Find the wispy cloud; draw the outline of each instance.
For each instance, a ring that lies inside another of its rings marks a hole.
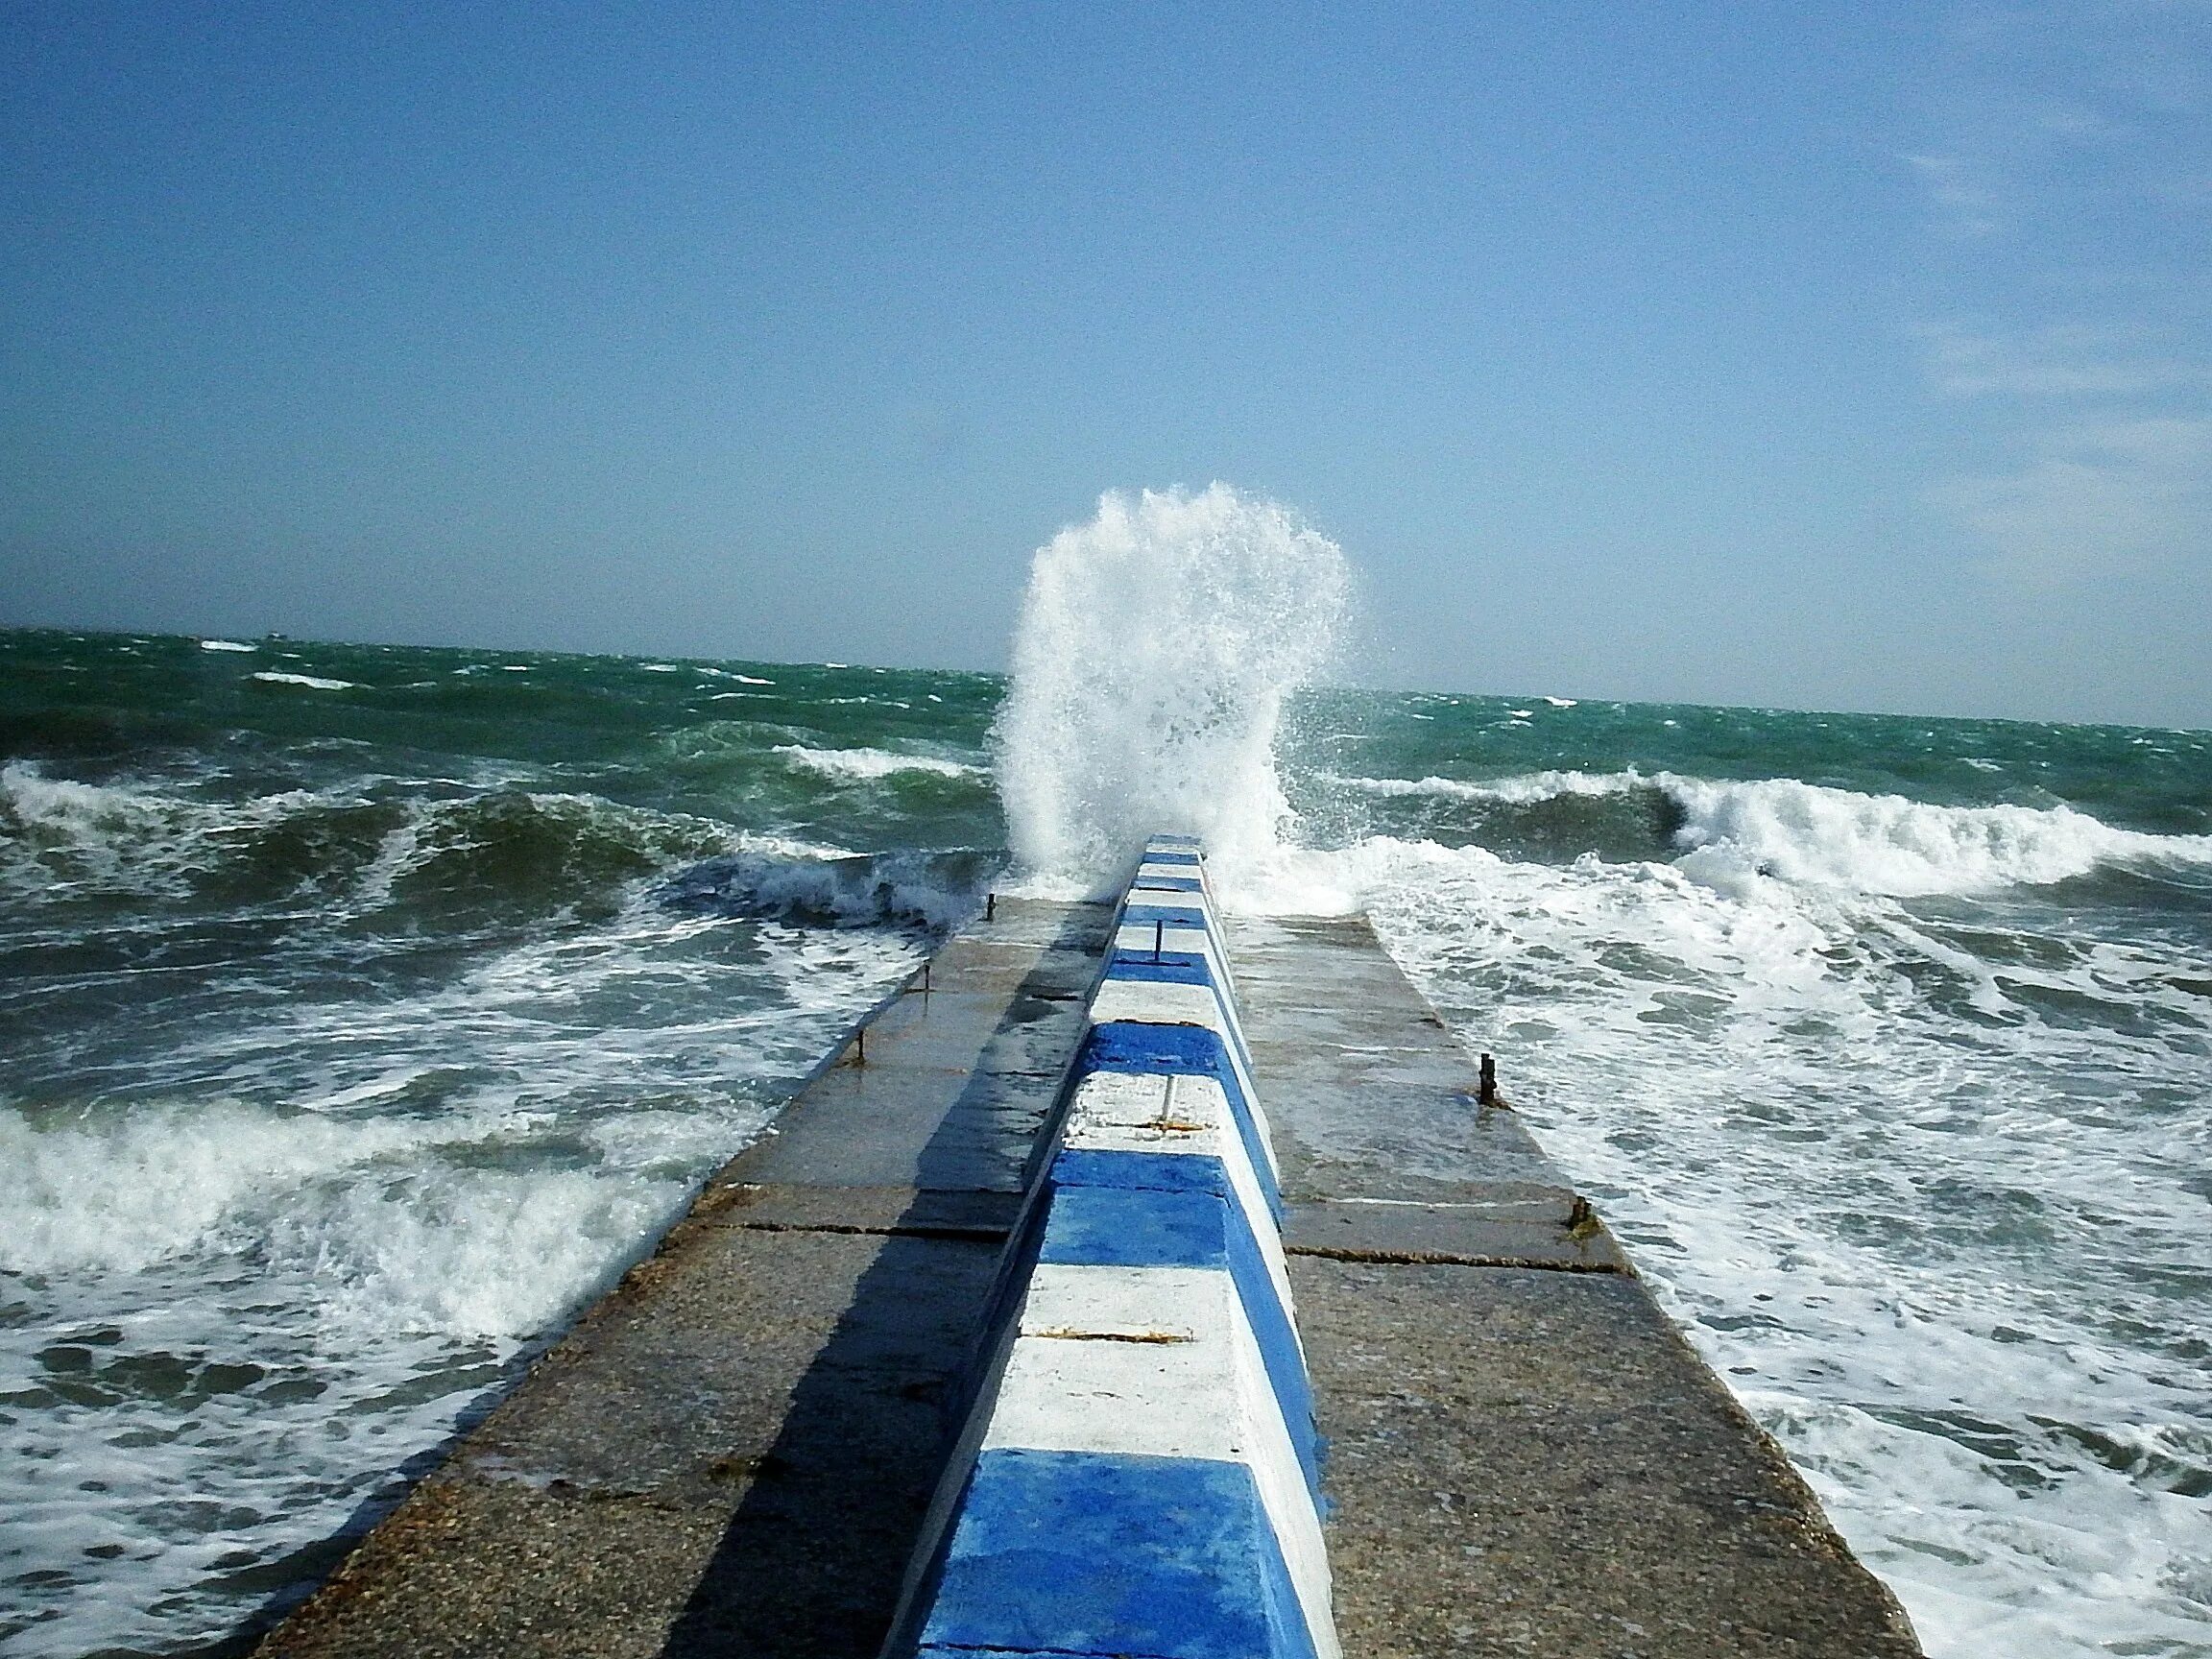
[[[1937,500],[1990,549],[2002,573],[2036,588],[2058,588],[2094,578],[2200,565],[2212,558],[2212,418],[2124,418],[2042,431],[2031,439],[2025,463],[2009,469],[1949,478],[1936,487]]]
[[[1937,391],[1954,397],[2010,397],[2024,399],[2140,397],[2188,390],[2212,390],[2212,366],[2190,356],[2186,343],[2162,339],[2156,331],[2130,324],[2053,323],[2014,332],[1956,323],[1934,325],[1922,330],[1931,380]]]
[[[1936,215],[1938,227],[1953,236],[1969,238],[1995,234],[2005,227],[2001,195],[1989,169],[1970,158],[1955,155],[1913,154],[1901,157],[1916,174]]]
[[[1937,244],[1925,302],[1937,319],[1919,330],[1930,390],[1963,406],[1961,443],[2007,458],[1954,466],[1931,485],[1931,497],[1987,556],[1991,572],[2042,588],[2212,565],[2212,296],[2203,277],[2212,254],[2212,5],[2203,0],[2031,0],[2025,5],[1975,6],[1958,13],[1955,59],[1936,75],[1930,145],[1905,158],[1920,184]]]

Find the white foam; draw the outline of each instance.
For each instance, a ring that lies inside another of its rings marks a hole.
[[[1431,776],[1418,780],[1329,776],[1327,781],[1376,797],[1421,797],[1522,805],[1566,796],[1602,797],[1656,788],[1676,801],[1686,817],[1676,835],[1681,868],[1707,884],[1732,887],[1765,878],[1888,896],[1985,893],[2008,886],[2042,885],[2080,877],[2106,864],[2199,865],[2212,862],[2212,835],[2157,835],[2112,827],[2069,806],[1946,805],[1801,782],[1791,780],[1719,781],[1631,769],[1610,774],[1551,770],[1470,781]]]
[[[1525,804],[1570,795],[1595,797],[1619,795],[1655,782],[1632,769],[1622,773],[1606,774],[1553,770],[1468,782],[1431,775],[1419,780],[1325,775],[1325,781],[1381,797],[1432,797]]]
[[[2117,829],[2067,806],[1939,805],[1777,779],[1745,782],[1720,782],[1665,775],[1656,780],[1689,813],[1677,840],[1691,852],[1682,864],[1703,878],[1731,881],[1752,873],[1864,892],[1898,896],[1981,893],[2011,885],[2048,884],[2086,874],[2104,863],[2143,860],[2163,863],[2212,863],[2212,836],[2163,836]]]
[[[998,776],[1014,850],[1022,870],[1045,886],[1102,890],[1116,879],[1145,836],[1166,824],[1203,835],[1216,870],[1277,848],[1291,819],[1274,754],[1286,698],[1329,661],[1350,584],[1342,553],[1278,504],[1216,484],[1204,491],[1104,494],[1093,521],[1064,531],[1036,554],[1014,643],[1011,686],[994,728]]]
[[[989,775],[984,767],[931,757],[902,754],[873,748],[827,749],[788,744],[775,746],[772,752],[788,757],[793,764],[823,777],[845,781],[874,781],[902,773],[915,773],[948,777],[981,777]]]
[[[255,671],[250,678],[255,681],[273,684],[292,685],[321,690],[342,690],[355,687],[357,683],[339,679],[271,670]]]
[[[218,638],[207,638],[200,641],[200,647],[203,651],[235,653],[252,653],[257,650],[256,646],[249,643]]]

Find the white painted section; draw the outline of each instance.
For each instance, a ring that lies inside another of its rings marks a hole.
[[[1252,1229],[1275,1293],[1298,1341],[1294,1304],[1278,1230],[1231,1114],[1226,1094],[1214,1078],[1092,1073],[1081,1082],[1072,1100],[1062,1145],[1084,1150],[1201,1156],[1218,1159],[1228,1176],[1235,1201]],[[1203,1125],[1197,1129],[1163,1128],[1162,1123]]]
[[[1211,987],[1163,982],[1107,979],[1100,984],[1092,1001],[1091,1020],[1094,1024],[1120,1021],[1201,1026],[1227,1035],[1229,1024]]]
[[[1203,955],[1212,973],[1214,993],[1223,1018],[1223,1028],[1234,1035],[1241,1046],[1244,1043],[1231,981],[1218,947],[1201,931],[1189,929],[1164,929],[1160,935],[1160,950],[1165,953],[1179,948],[1190,953]],[[1116,949],[1129,950],[1141,958],[1151,954],[1154,935],[1149,925],[1135,924],[1124,926],[1117,936]],[[1179,935],[1184,942],[1180,947],[1172,943]]]
[[[1218,913],[1213,902],[1210,889],[1203,884],[1203,876],[1192,866],[1155,866],[1140,872],[1129,888],[1129,902],[1135,903],[1157,903],[1199,908],[1205,911],[1210,922],[1218,926]],[[1177,884],[1197,878],[1202,884],[1195,889]]]
[[[1234,1287],[1225,1273],[1212,1269],[1040,1265],[1034,1269],[983,1449],[1010,1447],[1246,1461],[1252,1436],[1238,1399],[1231,1322],[1236,1315]],[[1164,1337],[1159,1341],[1128,1340],[1141,1333]]]
[[[1195,880],[1200,883],[1199,891],[1206,893],[1211,902],[1211,885],[1203,864],[1194,865],[1178,861],[1146,861],[1141,863],[1133,879],[1133,885],[1142,885],[1154,880],[1187,881]]]
[[[1271,1142],[1271,1130],[1244,1059],[1240,1034],[1228,1018],[1213,989],[1204,986],[1107,979],[1100,984],[1092,1001],[1089,1018],[1093,1025],[1118,1022],[1201,1026],[1221,1035],[1231,1064],[1259,1130],[1259,1137],[1272,1175],[1279,1180],[1279,1168]]]
[[[1009,1448],[1202,1458],[1245,1463],[1252,1469],[1266,1516],[1279,1541],[1309,1626],[1324,1659],[1339,1654],[1330,1609],[1329,1575],[1318,1517],[1250,1328],[1225,1270],[1039,1265],[1035,1267],[982,1450]]]

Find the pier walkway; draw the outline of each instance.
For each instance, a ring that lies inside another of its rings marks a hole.
[[[712,1178],[690,1212],[261,1647],[268,1659],[712,1655],[867,1658],[883,1639],[971,1388],[1007,1240],[1034,1181],[1083,1027],[1114,907],[1000,900],[878,1010],[808,1083],[770,1134]],[[1479,1107],[1471,1063],[1358,920],[1232,922],[1229,951],[1258,1094],[1271,1118],[1285,1201],[1283,1235],[1322,1439],[1336,1628],[1352,1659],[1456,1654],[1904,1659],[1920,1651],[1893,1599],[1845,1551],[1801,1481],[1658,1310],[1611,1238],[1508,1111]]]

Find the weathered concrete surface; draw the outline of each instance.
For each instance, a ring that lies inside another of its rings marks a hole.
[[[1892,1599],[1851,1557],[1787,1460],[1746,1417],[1633,1279],[1622,1275],[1366,1263],[1300,1257],[1290,1269],[1329,1451],[1325,1480],[1336,1506],[1329,1531],[1337,1621],[1347,1652],[1367,1659],[1425,1659],[1446,1654],[1623,1656],[1813,1655],[1901,1659],[1920,1652]]]
[[[1328,1528],[1338,1632],[1354,1659],[1469,1654],[1711,1659],[1728,1655],[1905,1659],[1921,1651],[1893,1598],[1852,1558],[1787,1461],[1661,1314],[1612,1240],[1509,1110],[1479,1110],[1471,1062],[1359,921],[1232,921],[1231,949],[1259,1092],[1269,1110],[1288,1204],[1284,1238],[1327,1453],[1323,1480],[1334,1506]]]
[[[998,902],[995,918],[955,937],[912,984],[811,1081],[769,1135],[710,1180],[686,1219],[566,1336],[260,1650],[271,1658],[471,1655],[867,1655],[880,1640],[947,1450],[947,1413],[960,1392],[1027,1166],[1073,1049],[1109,914],[1105,908]]]

